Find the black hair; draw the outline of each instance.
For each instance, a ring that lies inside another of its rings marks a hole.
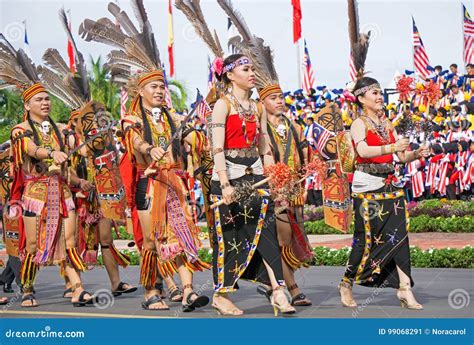
[[[231,63],[235,62],[241,58],[245,56],[246,55],[240,54],[232,54],[224,59],[223,64],[223,68],[227,65]],[[220,74],[219,76],[216,72],[215,75],[218,81],[222,81],[226,84],[230,84],[231,82],[227,75],[228,72],[222,72],[221,76]]]
[[[455,142],[444,143],[443,145],[443,149],[446,154],[451,153],[457,153],[458,151],[457,142],[453,141]]]
[[[292,137],[293,137],[295,141],[296,147],[300,162],[302,165],[304,162],[304,157],[302,149],[300,139],[299,141],[298,135],[295,128],[292,124],[290,120],[284,116],[283,115],[283,119],[289,127],[292,133]],[[273,132],[270,128],[270,124],[271,123],[267,122],[268,133],[272,147],[274,147],[275,148],[274,153],[276,162],[280,162],[282,158],[281,159],[280,155],[276,141],[274,137]],[[288,162],[284,162],[285,164]]]
[[[64,152],[64,143],[62,139],[61,133],[58,128],[56,124],[50,116],[48,116],[48,120],[53,128],[54,131],[58,140],[60,148],[60,150]],[[30,116],[30,112],[28,110],[27,113],[27,120],[32,130],[33,134],[34,143],[38,146],[40,145],[40,141],[38,133],[34,124]]]
[[[151,145],[153,145],[153,142],[151,129],[147,119],[145,109],[144,110],[142,98],[140,95],[139,100],[139,104],[142,117],[143,126],[144,136],[145,141]]]
[[[457,69],[458,67],[459,66],[455,63],[454,63],[449,66],[452,67],[453,67]]]
[[[457,143],[461,146],[462,152],[470,151],[469,150],[469,143],[465,141],[459,141],[459,143]]]
[[[145,110],[143,106],[142,97],[140,96],[139,100],[139,104],[142,116],[143,127],[144,133],[144,137],[145,141],[151,145],[154,145],[153,141],[151,128],[148,122]],[[171,144],[172,148],[172,153],[175,160],[178,160],[179,156],[180,149],[180,145],[179,140],[175,139]],[[166,108],[161,108],[161,109],[167,118],[170,127],[171,133],[172,137],[176,131],[176,128],[174,123]]]
[[[377,80],[373,78],[369,77],[363,77],[358,80],[357,81],[354,87],[353,91],[354,95],[356,91],[365,87],[371,86],[371,85],[375,84],[379,84]],[[355,103],[361,108],[364,106],[362,104],[357,97],[362,96],[366,93],[365,92],[361,94],[357,96],[356,95],[356,99]]]
[[[439,144],[432,144],[431,147],[431,149],[435,155],[441,154],[443,153],[443,149],[441,145]]]
[[[438,70],[442,70],[442,66],[440,65],[438,65],[434,67],[435,71],[437,68]]]

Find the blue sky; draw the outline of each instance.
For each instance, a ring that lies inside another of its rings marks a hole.
[[[461,1],[454,0],[434,1],[423,0],[411,1],[363,0],[358,2],[361,27],[364,31],[371,30],[373,37],[365,68],[385,86],[390,84],[396,70],[413,69],[411,38],[412,33],[411,16],[414,16],[432,65],[441,64],[446,70],[452,62],[462,65],[462,18]],[[0,29],[17,48],[23,46],[22,21],[26,19],[31,52],[34,61],[39,64],[43,52],[50,47],[56,48],[66,56],[66,38],[59,21],[57,12],[62,6],[71,10],[73,31],[77,33],[78,26],[84,18],[97,19],[107,15],[107,0],[87,0],[83,1],[67,0],[60,1],[52,0],[0,0]],[[348,80],[348,67],[349,45],[347,29],[347,5],[345,0],[301,0],[303,15],[303,35],[307,41],[315,73],[316,85],[326,85],[332,88],[342,88]],[[234,0],[235,7],[240,10],[253,32],[264,39],[274,50],[276,66],[283,89],[299,89],[298,82],[296,48],[292,43],[292,17],[291,0]],[[196,86],[206,93],[208,49],[196,35],[184,16],[174,7],[174,27],[176,78],[184,83],[189,92],[194,95]],[[145,0],[145,4],[154,29],[162,60],[167,63],[167,0]],[[227,18],[215,1],[202,0],[202,7],[210,27],[216,29],[224,46],[227,39]],[[85,42],[77,37],[79,48],[85,56],[105,56],[110,49],[105,45]],[[474,18],[474,0],[464,0],[469,12]],[[132,15],[128,1],[119,0],[119,5]]]

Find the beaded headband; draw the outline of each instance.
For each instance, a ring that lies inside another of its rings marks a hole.
[[[356,97],[363,94],[368,91],[375,89],[377,89],[381,90],[380,84],[379,83],[376,83],[369,85],[356,90],[354,93],[354,97],[355,95]]]
[[[222,73],[224,73],[228,72],[232,70],[238,66],[247,64],[251,64],[251,63],[250,59],[244,56],[245,57],[242,57],[236,61],[228,64],[224,66]]]

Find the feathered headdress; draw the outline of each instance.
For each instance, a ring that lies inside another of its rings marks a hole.
[[[4,82],[0,85],[0,89],[8,88],[13,86],[21,90],[23,102],[27,102],[29,100],[35,95],[41,92],[47,92],[44,86],[40,82],[40,80],[36,66],[22,49],[15,50],[3,34],[0,34],[0,80]]]
[[[86,67],[83,56],[77,47],[73,37],[69,29],[69,23],[64,9],[59,10],[59,18],[73,47],[75,60],[76,73],[74,75],[60,54],[56,49],[50,48],[45,51],[43,58],[46,66],[39,66],[38,71],[44,84],[45,84],[50,92],[61,100],[73,110],[71,117],[79,114],[77,110],[81,109],[91,100],[91,96]]]
[[[201,38],[211,51],[215,57],[212,66],[212,71],[220,75],[222,72],[223,66],[224,52],[218,36],[215,30],[211,31],[204,17],[199,0],[176,0],[175,3],[176,8],[182,12],[193,26],[197,35]],[[216,102],[219,97],[219,94],[224,91],[224,85],[216,79],[213,82],[213,86],[206,98],[207,103],[212,106]]]
[[[370,30],[367,34],[359,32],[359,22],[357,4],[357,0],[348,0],[349,33],[349,36],[351,48],[351,54],[354,64],[357,75],[357,79],[361,79],[364,75],[365,65],[369,44],[370,34]]]
[[[128,83],[128,92],[132,97],[136,97],[139,88],[144,85],[152,81],[164,81],[159,52],[148,16],[143,4],[143,0],[132,0],[131,4],[140,29],[135,26],[126,12],[122,10],[118,5],[112,2],[108,3],[108,10],[114,17],[118,25],[108,18],[101,18],[96,21],[86,18],[79,28],[79,34],[87,41],[94,41],[106,44],[120,49],[111,51],[108,57],[107,67],[111,72],[114,82],[121,84]]]
[[[282,92],[278,79],[277,73],[274,67],[273,56],[271,48],[265,45],[263,39],[252,34],[242,15],[234,8],[230,0],[218,0],[218,3],[236,27],[240,35],[230,38],[229,43],[239,51],[251,59],[255,67],[257,81],[256,86],[258,90],[260,99],[263,99],[269,95],[277,92],[280,93]]]

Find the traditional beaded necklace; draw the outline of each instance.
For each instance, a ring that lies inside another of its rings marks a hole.
[[[378,136],[385,142],[390,142],[390,139],[389,134],[387,130],[387,119],[385,118],[381,119],[379,124],[376,124],[370,117],[366,115],[361,115],[364,117],[368,119],[372,128],[373,128]]]
[[[233,94],[230,94],[230,99],[233,106],[236,110],[242,122],[242,128],[244,136],[246,143],[250,146],[255,146],[257,142],[259,135],[260,123],[259,125],[258,118],[256,115],[257,111],[255,107],[255,103],[250,101],[250,107],[246,110]],[[256,133],[252,141],[249,141],[246,127],[247,127],[247,122],[256,122]]]
[[[158,125],[154,125],[153,121],[151,121],[151,117],[152,117],[151,113],[147,112],[147,120],[149,124],[152,131],[153,141],[154,143],[163,148],[167,144],[170,139],[171,128],[168,122],[163,117],[163,122],[160,122],[164,128],[162,131],[158,130]]]

